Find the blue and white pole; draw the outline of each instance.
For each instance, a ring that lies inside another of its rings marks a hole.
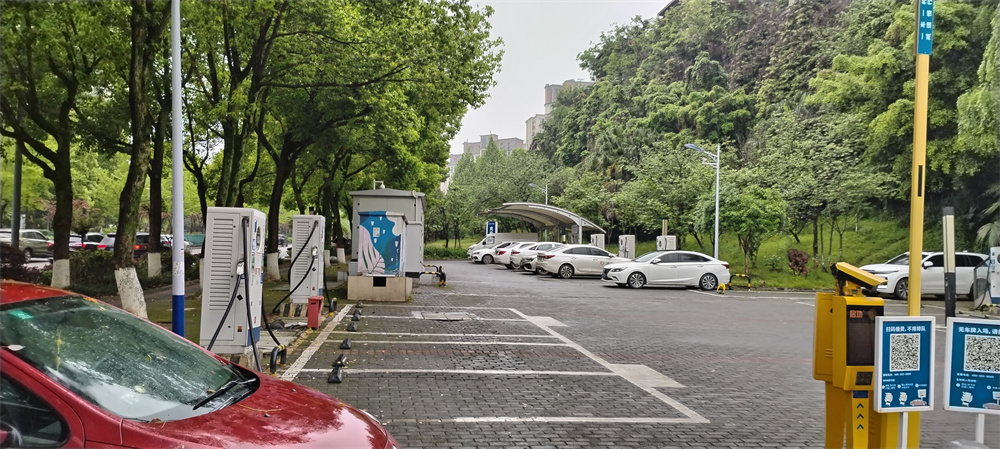
[[[181,336],[185,336],[185,283],[184,246],[185,238],[184,229],[183,148],[184,139],[183,132],[180,44],[180,0],[171,0],[172,22],[171,29],[172,57],[171,61],[172,83],[172,220],[173,242],[171,246],[172,260],[172,331]]]

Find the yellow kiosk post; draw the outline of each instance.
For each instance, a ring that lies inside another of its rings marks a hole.
[[[898,429],[898,422],[885,422],[882,415],[873,414],[872,395],[874,377],[875,317],[884,315],[883,299],[865,297],[862,288],[872,288],[887,281],[843,262],[830,266],[837,283],[835,293],[817,293],[814,345],[814,378],[825,382],[826,413],[824,447],[868,448],[873,444],[878,447],[889,447]]]

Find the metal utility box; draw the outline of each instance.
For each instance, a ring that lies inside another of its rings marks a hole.
[[[358,275],[381,276],[396,277],[405,275],[405,249],[407,224],[403,215],[397,212],[377,211],[360,211],[359,220],[355,227],[352,241],[358,252]]]
[[[311,296],[322,296],[324,287],[324,263],[325,217],[320,215],[293,215],[292,220],[292,244],[289,254],[293,262],[290,268],[289,275],[290,301],[296,304],[306,304]]]
[[[676,236],[672,235],[668,235],[664,236],[656,236],[656,247],[658,251],[673,250],[677,250],[677,240]]]
[[[601,249],[605,249],[605,234],[590,234],[590,245],[594,246]]]
[[[635,235],[619,235],[619,245],[618,256],[629,259],[633,259],[636,257],[635,250]]]
[[[350,192],[353,199],[352,233],[356,233],[360,222],[360,213],[364,211],[380,211],[400,213],[405,220],[407,241],[403,259],[406,269],[404,273],[407,277],[418,278],[423,270],[424,236],[424,215],[426,207],[425,194],[415,191],[388,189],[382,189],[354,191]],[[351,257],[349,265],[349,275],[354,276],[359,274],[360,265],[358,238],[353,238],[351,250]]]
[[[266,219],[264,212],[248,208],[209,207],[207,211],[205,251],[203,262],[204,274],[200,344],[206,348],[218,329],[218,335],[211,350],[219,354],[243,354],[252,343],[260,340],[262,298],[264,242]],[[246,280],[242,278],[246,272]]]

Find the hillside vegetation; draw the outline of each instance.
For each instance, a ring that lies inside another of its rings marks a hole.
[[[787,286],[813,283],[784,276],[789,247],[808,252],[817,277],[839,256],[842,239],[845,260],[857,264],[884,260],[907,249],[914,119],[915,2],[890,0],[767,1],[682,0],[670,7],[663,17],[634,21],[604,33],[598,43],[578,56],[595,81],[591,86],[561,89],[551,114],[529,149],[507,155],[492,144],[477,159],[465,154],[458,164],[447,195],[432,195],[427,230],[441,240],[482,233],[485,210],[505,202],[542,201],[542,194],[528,184],[547,185],[550,203],[583,215],[607,230],[610,243],[620,234],[633,234],[650,245],[665,219],[683,247],[711,251],[715,211],[715,153],[719,151],[721,254],[733,267]],[[939,249],[942,208],[954,207],[958,248],[982,251],[997,240],[1000,142],[998,63],[1000,12],[997,1],[935,1],[929,92],[925,210],[925,249]],[[500,217],[501,229],[524,227],[523,223]]]

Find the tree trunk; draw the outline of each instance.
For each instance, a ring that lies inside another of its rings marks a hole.
[[[133,258],[135,238],[138,222],[138,212],[150,158],[150,137],[152,125],[148,110],[148,93],[156,44],[159,40],[166,23],[168,7],[161,7],[163,11],[154,11],[156,3],[150,0],[131,2],[130,28],[131,32],[131,51],[128,80],[130,127],[132,141],[129,169],[121,196],[116,241],[113,257],[117,285],[123,308],[127,311],[143,318],[147,316],[143,292],[135,271]]]
[[[280,279],[280,275],[277,263],[278,247],[279,221],[282,195],[284,191],[284,184],[287,179],[289,174],[293,167],[286,154],[282,151],[275,162],[275,180],[269,200],[267,222],[267,235],[266,239],[267,261],[266,267],[267,271],[267,278],[270,280],[276,280]]]
[[[153,155],[150,162],[149,175],[150,202],[149,207],[149,239],[147,257],[148,275],[152,277],[161,276],[161,255],[163,248],[160,243],[160,237],[162,233],[162,213],[163,209],[162,186],[162,180],[165,140],[165,132],[169,122],[169,108],[164,108],[161,100],[160,109],[154,126],[153,147]]]
[[[812,221],[813,227],[813,242],[812,246],[813,252],[813,258],[814,268],[820,264],[819,253],[819,241],[820,237],[819,224],[819,216],[814,216]]]
[[[55,176],[53,180],[56,204],[53,220],[54,243],[53,248],[53,256],[54,262],[51,286],[58,288],[64,288],[69,286],[71,281],[69,270],[69,237],[72,225],[73,203],[72,176],[70,166],[70,140],[68,135],[63,144],[59,144],[57,151],[58,164],[53,164]]]

